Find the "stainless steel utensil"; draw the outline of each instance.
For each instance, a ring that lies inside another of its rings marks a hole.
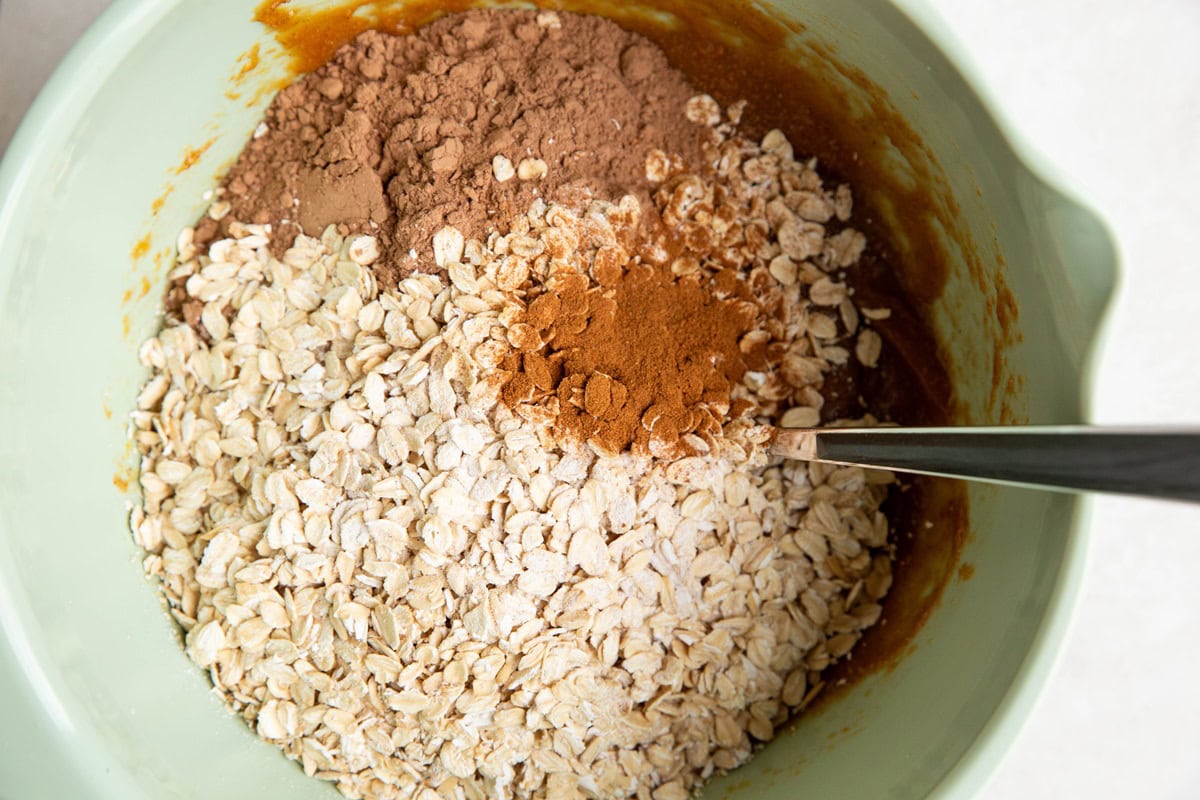
[[[1119,493],[1200,502],[1200,428],[1126,428],[1079,426],[1010,426],[990,427],[905,428],[901,427],[778,429],[770,451],[784,457],[1058,490]]]

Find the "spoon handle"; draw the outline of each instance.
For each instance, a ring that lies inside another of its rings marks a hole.
[[[779,429],[771,446],[772,453],[783,457],[1067,491],[1107,492],[1200,502],[1200,428],[1127,428],[1076,426],[1013,426],[1007,427]]]

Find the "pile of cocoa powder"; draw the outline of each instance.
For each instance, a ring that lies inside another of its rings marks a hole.
[[[448,16],[403,37],[368,30],[337,52],[331,61],[280,92],[259,127],[223,182],[230,220],[273,225],[275,242],[290,242],[299,230],[316,237],[331,223],[348,233],[367,233],[379,237],[384,255],[376,269],[382,286],[392,286],[409,271],[434,269],[431,235],[450,224],[469,237],[484,239],[491,230],[503,230],[538,197],[574,204],[632,194],[648,204],[650,188],[645,177],[645,154],[655,148],[697,164],[705,131],[684,119],[684,104],[695,93],[681,73],[671,68],[659,47],[603,18],[565,13],[501,10],[478,10]],[[205,219],[197,229],[198,247],[226,234],[219,222]],[[533,177],[507,176],[506,160],[515,173],[525,160]]]

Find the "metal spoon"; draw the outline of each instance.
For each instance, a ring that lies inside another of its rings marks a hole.
[[[877,468],[1055,490],[1105,492],[1200,502],[1200,428],[1130,428],[1073,426],[1014,426],[1002,427],[903,428],[899,427],[778,429],[770,447],[771,453],[788,458]]]

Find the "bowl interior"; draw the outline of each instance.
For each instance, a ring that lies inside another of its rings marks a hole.
[[[117,2],[64,65],[18,135],[0,172],[0,413],[8,422],[0,442],[0,678],[8,697],[0,769],[12,794],[98,798],[334,798],[331,787],[307,778],[227,711],[184,655],[156,593],[144,579],[126,521],[137,480],[125,422],[143,375],[136,358],[138,344],[157,330],[157,310],[177,231],[201,213],[204,193],[242,147],[285,69],[286,55],[253,16],[249,0],[127,0]],[[1095,218],[1038,181],[1017,159],[983,106],[939,48],[899,9],[871,1],[776,2],[775,13],[801,23],[788,41],[796,58],[825,63],[830,52],[852,71],[820,66],[846,93],[847,124],[870,125],[882,102],[908,120],[928,151],[889,141],[897,174],[919,179],[926,158],[945,180],[941,210],[951,277],[931,312],[952,367],[963,422],[1077,422],[1084,413],[1081,388],[1088,349],[1112,280],[1112,248]],[[1077,502],[1062,496],[973,486],[963,580],[952,581],[906,657],[800,721],[751,762],[707,789],[708,797],[910,797],[971,791],[995,761],[1045,669],[1079,563],[1072,531]],[[262,63],[235,81],[255,44]],[[1085,253],[1095,268],[1082,272],[1068,263]]]

